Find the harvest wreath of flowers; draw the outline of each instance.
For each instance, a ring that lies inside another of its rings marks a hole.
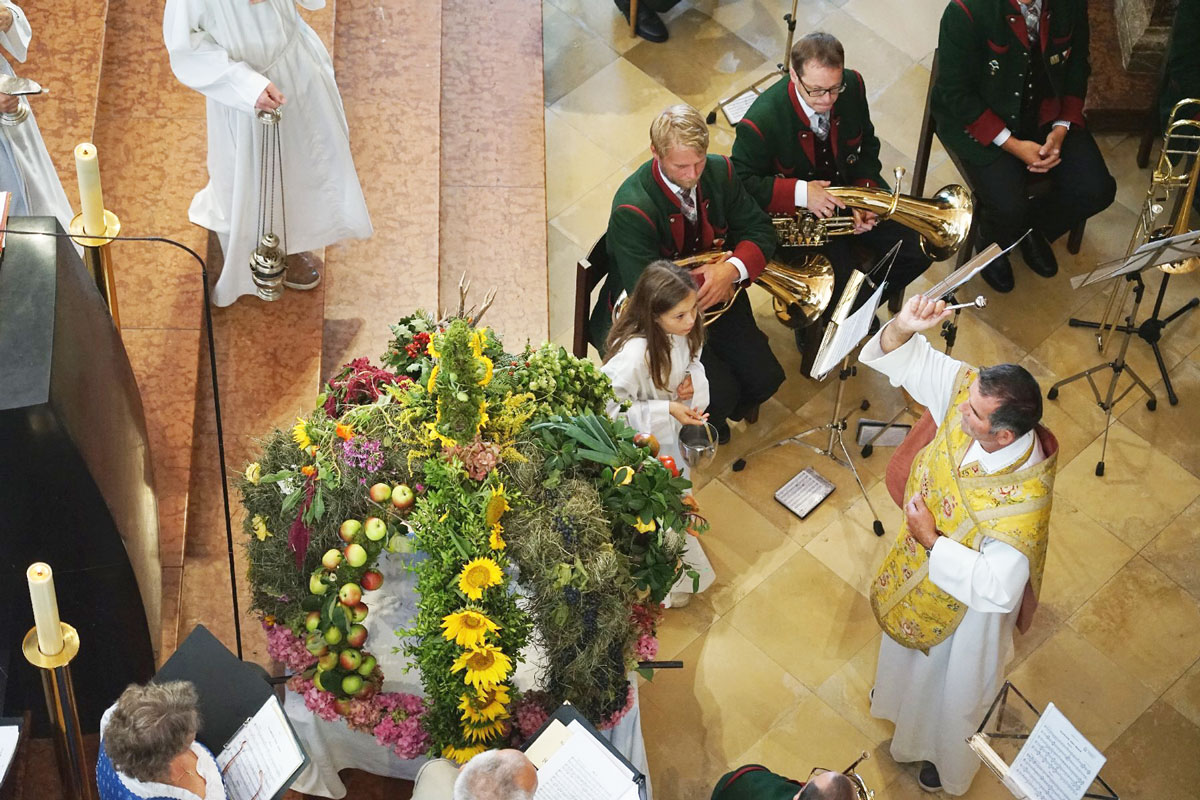
[[[683,531],[701,532],[706,525],[684,498],[690,484],[670,464],[656,460],[645,437],[604,415],[612,386],[596,367],[549,344],[512,354],[461,305],[458,314],[438,320],[421,311],[399,321],[381,368],[356,358],[331,380],[313,412],[288,431],[276,430],[262,441],[263,451],[238,482],[245,508],[252,603],[267,630],[269,655],[293,673],[287,684],[315,714],[373,734],[379,743],[405,759],[428,753],[465,761],[482,750],[524,740],[565,699],[601,727],[614,725],[633,703],[627,673],[655,655],[660,603],[682,571]],[[380,588],[379,558],[407,558],[420,594],[417,616],[398,644],[420,672],[425,697],[381,691],[384,674],[367,646],[365,591]],[[522,692],[511,681],[523,647],[532,639],[546,656],[538,690]]]

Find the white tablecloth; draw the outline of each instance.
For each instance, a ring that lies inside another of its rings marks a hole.
[[[287,691],[284,707],[310,758],[310,764],[290,787],[296,791],[331,798],[344,798],[347,792],[338,775],[338,770],[353,768],[384,776],[413,780],[426,758],[402,759],[378,744],[372,735],[352,730],[341,720],[325,722],[307,709],[300,695]],[[421,556],[390,555],[381,559],[379,568],[384,576],[383,587],[364,594],[364,602],[371,608],[365,624],[368,630],[367,648],[378,660],[385,675],[384,691],[423,694],[417,669],[404,673],[411,660],[391,649],[401,643],[393,631],[409,626],[416,613],[416,575],[404,568],[405,562]],[[602,733],[637,769],[647,776],[644,800],[651,800],[649,773],[640,721],[640,706],[636,691],[636,681],[631,678],[634,689],[634,705],[615,727]],[[517,668],[513,681],[520,688],[535,688],[539,654],[531,647],[526,647],[526,660]]]

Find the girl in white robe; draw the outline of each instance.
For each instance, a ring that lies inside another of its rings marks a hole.
[[[215,305],[227,306],[243,295],[256,293],[248,261],[257,241],[262,124],[255,118],[255,105],[270,83],[286,97],[279,126],[283,184],[286,194],[286,235],[279,224],[280,202],[275,199],[276,234],[285,239],[288,255],[312,251],[345,239],[370,237],[372,228],[350,150],[348,128],[330,57],[315,31],[299,15],[296,4],[310,10],[324,8],[326,0],[167,0],[163,20],[164,37],[174,75],[184,84],[207,96],[208,183],[194,198],[188,212],[190,221],[219,234],[226,264],[212,294]]]
[[[688,271],[668,261],[655,261],[645,269],[609,335],[603,372],[610,378],[617,400],[608,404],[609,416],[623,415],[632,429],[652,434],[659,442],[659,456],[671,456],[685,478],[690,474],[679,447],[679,433],[683,424],[703,424],[708,416],[704,412],[709,402],[709,386],[700,358],[704,334],[702,317],[697,308],[697,285]],[[716,577],[697,537],[687,534],[684,561],[699,574],[698,584],[687,574],[681,577],[663,603],[668,607],[685,605],[691,592],[705,590]],[[619,401],[629,401],[631,407],[623,413]]]
[[[64,231],[68,233],[73,212],[42,138],[27,98],[19,97],[19,104],[29,112],[29,116],[17,126],[0,126],[0,190],[13,193],[9,212],[11,216],[52,216],[57,218]],[[6,9],[12,16],[12,23],[6,31],[0,32],[0,43],[19,63],[24,63],[32,34],[30,25],[23,11],[15,4],[6,0],[0,0],[0,9]],[[15,74],[10,64],[0,57],[0,71],[9,75]]]

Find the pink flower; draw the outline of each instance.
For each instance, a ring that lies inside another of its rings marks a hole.
[[[296,635],[288,627],[278,624],[269,626],[264,624],[264,629],[266,633],[268,654],[271,659],[284,665],[289,671],[297,673],[305,671],[316,663],[317,659],[306,649],[303,637]]]
[[[633,705],[635,696],[633,684],[629,684],[627,691],[627,698],[624,707],[616,712],[609,718],[601,722],[598,727],[602,730],[610,729],[616,726],[620,721],[631,709]]]
[[[638,661],[648,661],[653,660],[657,653],[658,649],[658,642],[655,636],[647,633],[640,636],[635,645],[634,650],[634,654]]]
[[[332,693],[321,690],[312,685],[304,694],[304,700],[307,708],[325,721],[335,721],[339,715],[335,705],[336,698]]]

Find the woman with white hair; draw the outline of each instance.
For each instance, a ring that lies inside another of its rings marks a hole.
[[[101,719],[101,742],[96,773],[100,800],[130,800],[137,798],[180,800],[227,800],[220,770],[212,753],[195,739],[200,723],[196,690],[190,682],[178,681],[144,686],[130,685]]]

